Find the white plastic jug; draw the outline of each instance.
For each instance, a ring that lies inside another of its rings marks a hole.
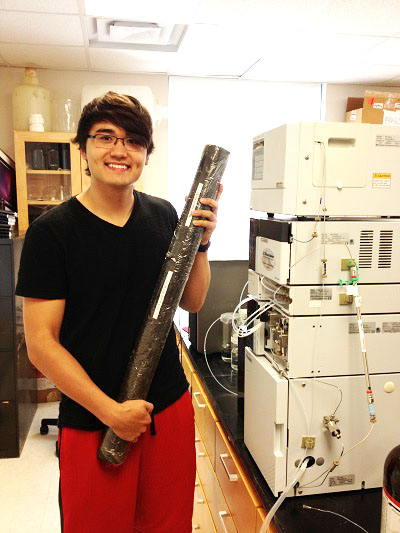
[[[51,131],[50,94],[48,90],[40,86],[36,70],[32,68],[26,68],[23,83],[14,88],[12,96],[13,108],[13,124],[15,130],[29,131],[30,127],[29,120],[31,115],[37,114],[42,115],[44,122],[44,131]]]

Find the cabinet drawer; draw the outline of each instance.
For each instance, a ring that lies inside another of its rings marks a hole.
[[[14,402],[6,403],[0,401],[0,457],[18,457],[17,429],[17,421],[16,406]]]
[[[195,427],[195,438],[196,460],[196,469],[201,480],[203,482],[204,478],[208,476],[208,464],[210,461],[205,448],[204,444],[198,431],[197,427]]]
[[[15,401],[16,397],[15,370],[14,353],[10,352],[4,352],[0,351],[0,401],[9,400]]]
[[[195,443],[197,456],[196,463],[199,477],[217,532],[222,533],[233,533],[237,531],[234,522],[231,517],[229,509],[217,480],[216,476],[205,450],[204,445],[201,440]]]
[[[8,243],[6,244],[1,244],[0,255],[0,297],[6,296],[11,297],[13,294],[12,256],[12,246]]]
[[[206,398],[204,391],[195,373],[192,373],[192,399],[194,407],[196,423],[200,432],[203,441],[210,459],[213,468],[215,468],[215,446],[216,424],[216,417]]]
[[[217,423],[216,442],[216,466],[215,471],[226,500],[230,509],[237,528],[242,533],[254,533],[256,526],[256,519],[257,509],[261,504],[259,498],[251,487],[241,466],[234,453],[232,448],[224,434],[222,427]]]
[[[10,351],[14,350],[14,325],[13,302],[12,298],[0,298],[0,350]]]
[[[202,488],[200,483],[197,478],[196,482],[194,494],[193,519],[192,520],[192,531],[195,532],[211,533],[216,532],[209,508]]]

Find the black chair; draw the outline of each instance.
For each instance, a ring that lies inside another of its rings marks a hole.
[[[41,420],[40,433],[41,435],[45,435],[48,434],[49,430],[49,426],[58,426],[58,419],[52,418],[44,418]],[[56,456],[59,457],[59,455],[58,440],[57,439],[55,444],[56,448]]]

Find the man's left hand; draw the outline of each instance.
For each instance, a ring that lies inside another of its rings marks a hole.
[[[204,232],[200,244],[204,245],[208,243],[214,230],[215,230],[217,222],[218,202],[223,190],[222,184],[219,184],[218,192],[215,200],[208,198],[201,198],[200,201],[201,204],[209,206],[211,210],[195,210],[191,213],[193,217],[201,217],[201,219],[197,219],[193,220],[193,225],[204,227]]]

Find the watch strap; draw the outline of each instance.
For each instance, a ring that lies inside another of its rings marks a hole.
[[[198,247],[198,252],[206,252],[210,246],[211,245],[211,241],[208,241],[206,244],[202,245],[200,243],[199,249]]]

